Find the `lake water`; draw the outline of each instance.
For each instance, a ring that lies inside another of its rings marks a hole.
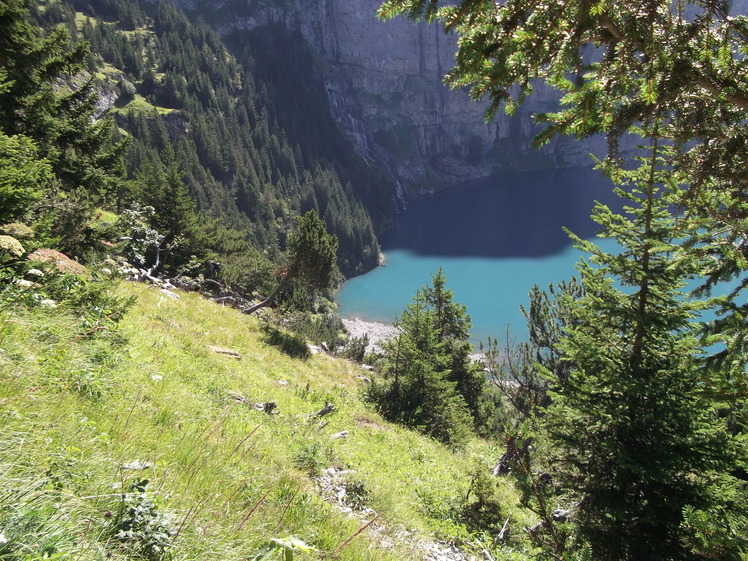
[[[505,338],[508,325],[513,339],[526,339],[527,331],[519,306],[528,304],[528,293],[535,283],[542,288],[572,277],[580,252],[572,247],[563,226],[584,238],[593,238],[599,227],[589,219],[595,200],[620,207],[609,181],[592,169],[573,170],[544,170],[506,173],[500,176],[467,184],[410,202],[393,229],[380,239],[387,264],[346,282],[336,297],[342,316],[374,321],[391,322],[412,299],[418,289],[429,283],[434,272],[441,266],[457,301],[465,305],[472,319],[472,337],[474,344],[492,337]],[[603,245],[612,247],[613,243],[603,239]]]

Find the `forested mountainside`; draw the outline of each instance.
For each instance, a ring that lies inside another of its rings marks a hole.
[[[532,120],[533,113],[555,110],[559,97],[552,89],[537,83],[536,94],[519,108],[515,116],[501,115],[488,124],[483,117],[486,105],[470,98],[464,89],[451,89],[444,84],[444,75],[455,63],[456,35],[444,33],[437,25],[400,18],[384,21],[376,18],[380,0],[289,0],[277,1],[219,0],[175,0],[176,4],[195,17],[203,17],[224,35],[235,29],[253,29],[276,22],[299,32],[325,63],[320,69],[323,73],[330,103],[337,120],[350,136],[360,152],[384,164],[408,193],[433,190],[507,169],[588,166],[590,151],[599,154],[605,151],[604,139],[595,138],[577,142],[557,137],[540,149],[530,147],[530,141],[540,129]]]
[[[236,32],[221,39],[202,18],[192,21],[170,3],[144,4],[114,0],[75,0],[40,5],[35,16],[45,26],[65,25],[72,39],[90,41],[89,72],[96,75],[101,93],[100,113],[113,113],[121,133],[128,141],[125,157],[127,178],[145,180],[175,164],[199,211],[220,220],[221,226],[242,232],[255,247],[271,257],[283,248],[292,217],[316,209],[340,242],[338,267],[348,277],[377,266],[379,252],[375,231],[386,226],[395,212],[395,184],[382,170],[356,153],[331,115],[324,86],[316,71],[318,61],[299,35],[277,25]],[[124,186],[117,194],[118,206],[122,210],[134,195]],[[145,197],[161,215],[159,197]],[[225,249],[207,239],[219,253]]]

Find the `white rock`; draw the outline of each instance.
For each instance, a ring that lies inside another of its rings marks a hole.
[[[154,464],[150,462],[142,460],[136,460],[120,465],[121,469],[134,470],[143,470],[151,468]]]

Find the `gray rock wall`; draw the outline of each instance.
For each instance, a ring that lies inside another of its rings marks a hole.
[[[502,114],[496,121],[486,124],[483,118],[485,104],[472,102],[465,91],[453,91],[443,85],[443,76],[451,68],[456,47],[454,37],[443,34],[437,26],[411,22],[403,18],[382,22],[375,17],[380,0],[181,0],[176,3],[187,9],[209,10],[226,15],[218,31],[228,32],[235,28],[249,29],[271,22],[282,22],[292,29],[297,29],[321,56],[329,98],[335,116],[362,154],[385,164],[409,193],[433,190],[509,168],[567,167],[590,165],[589,153],[604,154],[605,147],[601,139],[579,142],[568,139],[557,140],[539,150],[530,147],[530,141],[537,129],[529,118],[532,113],[556,108],[556,94],[541,85],[530,101],[511,119]]]

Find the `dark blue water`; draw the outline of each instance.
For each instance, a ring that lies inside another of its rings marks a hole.
[[[488,336],[504,338],[508,325],[514,339],[526,338],[526,327],[518,306],[528,303],[527,294],[533,285],[546,286],[569,278],[575,274],[574,266],[581,254],[572,246],[563,226],[584,238],[594,237],[599,227],[589,219],[595,200],[618,207],[620,203],[613,193],[611,183],[594,170],[575,170],[544,170],[510,173],[458,187],[411,202],[394,227],[381,241],[388,264],[367,274],[348,281],[338,294],[337,299],[342,316],[389,322],[411,301],[417,289],[430,282],[432,274],[441,266],[447,278],[447,286],[455,292],[455,300],[466,306],[473,322],[473,341],[485,341]],[[613,243],[603,239],[603,246]]]

